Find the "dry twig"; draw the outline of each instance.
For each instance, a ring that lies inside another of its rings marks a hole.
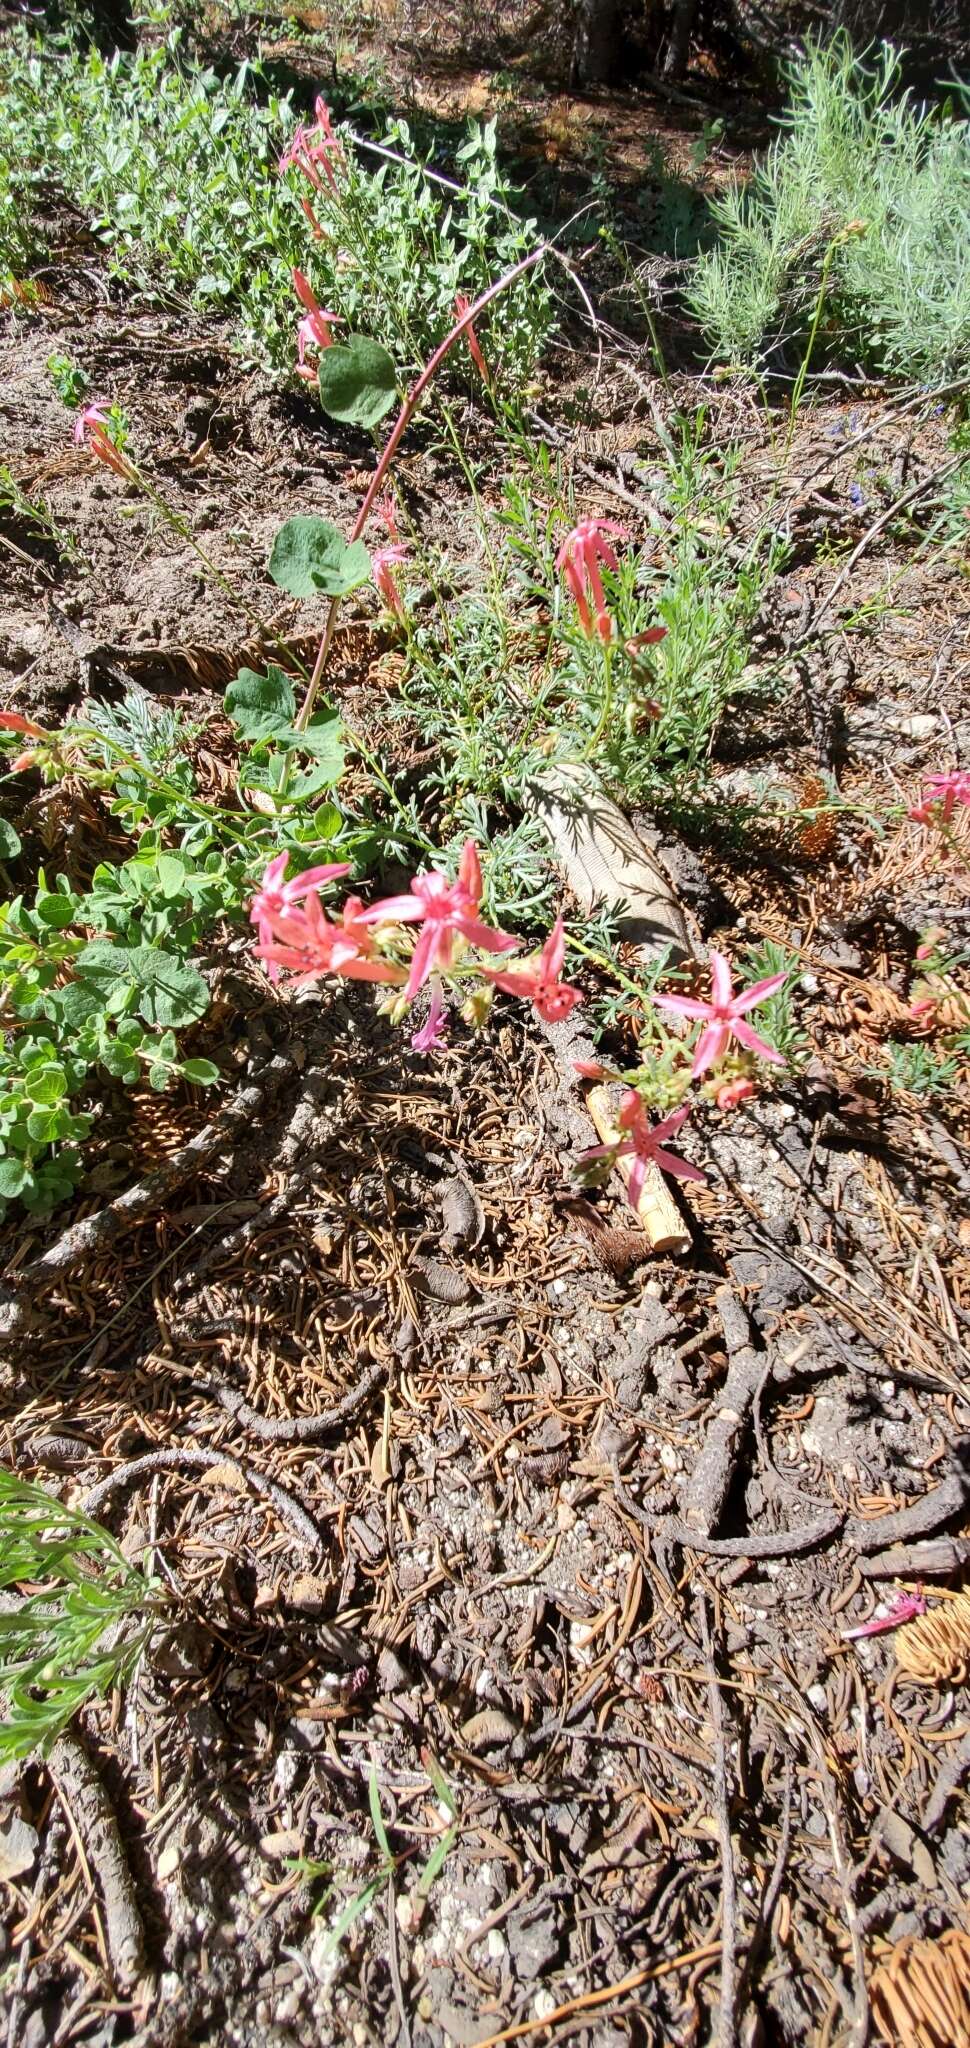
[[[89,1516],[96,1516],[104,1504],[115,1492],[125,1489],[138,1478],[166,1469],[175,1469],[185,1466],[208,1469],[226,1467],[239,1474],[252,1489],[270,1503],[307,1549],[319,1553],[324,1547],[324,1539],[304,1508],[287,1490],[227,1453],[195,1447],[180,1447],[158,1450],[118,1467],[103,1478],[87,1494],[82,1504],[83,1512]]]
[[[146,1962],[144,1929],[116,1818],[99,1776],[81,1743],[67,1735],[57,1739],[47,1764],[63,1805],[75,1824],[98,1881],[105,1914],[105,1935],[110,1962],[118,1987],[125,1992],[134,1988]]]

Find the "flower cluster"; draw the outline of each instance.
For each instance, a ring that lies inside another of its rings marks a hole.
[[[519,948],[520,940],[482,921],[483,879],[478,849],[470,838],[463,846],[455,880],[436,867],[415,874],[407,891],[365,905],[357,895],[348,895],[338,915],[327,915],[319,892],[350,873],[347,862],[315,866],[287,880],[288,855],[283,852],[270,861],[250,905],[257,955],[274,983],[286,974],[298,986],[328,975],[388,985],[384,1008],[399,1022],[427,984],[431,993],[427,1020],[411,1035],[414,1049],[427,1056],[445,1048],[448,1017],[446,994],[458,999],[465,1019],[476,1026],[484,1020],[497,990],[531,1003],[544,1022],[562,1024],[583,999],[581,991],[563,979],[567,939],[561,916],[538,951],[506,965],[496,962]],[[577,1070],[592,1080],[626,1080],[616,1139],[588,1150],[579,1161],[580,1170],[603,1172],[620,1160],[630,1158],[629,1199],[637,1207],[649,1167],[683,1180],[704,1181],[702,1170],[668,1150],[665,1142],[681,1130],[690,1112],[684,1104],[651,1125],[644,1099],[643,1076],[623,1077],[591,1062],[577,1062]],[[772,976],[735,996],[727,959],[713,953],[711,1000],[655,995],[655,1003],[703,1023],[693,1059],[693,1079],[721,1063],[733,1036],[750,1058],[751,1053],[778,1064],[782,1057],[744,1022],[746,1012],[776,992],[785,977]],[[756,1092],[748,1075],[731,1078],[723,1074],[712,1084],[719,1106],[727,1109]]]
[[[608,644],[612,637],[612,625],[602,581],[602,567],[616,574],[620,565],[608,537],[627,539],[626,530],[614,521],[592,518],[580,522],[566,537],[556,557],[556,565],[575,602],[583,632]]]
[[[284,879],[289,856],[281,853],[270,862],[250,906],[250,917],[257,929],[256,953],[275,982],[284,972],[301,985],[325,974],[388,984],[400,989],[403,1008],[412,1002],[426,982],[432,983],[431,1015],[414,1040],[418,1050],[431,1051],[441,1046],[444,1014],[443,977],[448,976],[464,994],[464,984],[476,980],[486,983],[486,1004],[479,987],[473,998],[476,1017],[483,1014],[495,986],[531,999],[542,1016],[565,1017],[581,998],[581,993],[561,980],[566,938],[560,919],[534,962],[511,974],[490,969],[475,955],[496,956],[516,950],[519,940],[484,923],[480,915],[483,886],[478,850],[470,839],[463,848],[455,881],[436,868],[415,875],[407,893],[382,899],[367,908],[357,896],[347,897],[338,920],[329,919],[320,902],[319,890],[350,873],[346,863],[311,868],[289,881]],[[419,927],[407,957],[409,927]]]
[[[324,178],[334,193],[338,190],[337,168],[343,160],[342,145],[333,130],[331,114],[322,96],[318,96],[315,103],[316,125],[310,128],[299,125],[279,160],[279,170],[282,175],[291,168],[297,168],[305,175],[316,190],[321,190]]]
[[[659,1007],[703,1024],[692,1057],[690,1078],[694,1081],[713,1068],[719,1070],[705,1091],[721,1110],[730,1110],[757,1093],[751,1074],[725,1072],[723,1064],[733,1038],[742,1047],[741,1066],[754,1055],[774,1064],[783,1064],[782,1056],[745,1022],[745,1013],[777,992],[785,980],[784,974],[771,976],[734,995],[729,961],[717,951],[711,951],[711,999],[707,1000],[679,995],[652,995],[652,1001]],[[625,1083],[626,1089],[617,1120],[620,1136],[583,1153],[579,1169],[596,1173],[626,1157],[634,1160],[628,1186],[632,1206],[638,1206],[648,1168],[652,1166],[678,1179],[704,1182],[704,1172],[666,1149],[665,1140],[678,1134],[689,1114],[689,1106],[679,1106],[654,1126],[649,1122],[641,1090],[644,1076],[626,1075],[609,1070],[598,1062],[576,1061],[576,1069],[585,1079]]]

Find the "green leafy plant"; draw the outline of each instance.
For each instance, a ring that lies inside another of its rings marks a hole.
[[[18,224],[40,176],[58,181],[89,215],[115,274],[163,293],[189,293],[197,306],[238,315],[248,351],[286,374],[293,362],[292,268],[306,268],[353,338],[377,328],[399,369],[419,362],[450,326],[457,290],[473,298],[496,272],[508,268],[537,243],[535,224],[518,216],[518,196],[498,164],[495,128],[472,123],[456,154],[457,179],[439,181],[404,121],[394,121],[381,132],[373,159],[342,129],[346,166],[339,206],[321,225],[331,240],[316,240],[297,201],[297,183],[278,174],[278,155],[295,122],[290,100],[276,95],[258,62],[245,62],[227,79],[194,59],[180,30],[169,25],[165,34],[107,59],[89,45],[14,32],[0,48],[0,260],[23,271],[32,245]],[[491,341],[494,358],[513,390],[531,374],[552,325],[552,297],[540,284],[513,295]],[[362,423],[352,401],[347,420]]]
[[[68,356],[57,351],[48,356],[46,366],[57,394],[64,404],[74,410],[80,406],[89,388],[90,382],[86,372]]]
[[[87,1700],[127,1681],[166,1610],[159,1588],[128,1561],[109,1531],[45,1491],[0,1468],[0,1702],[0,1764],[46,1752]]]
[[[955,1053],[941,1052],[932,1045],[921,1042],[904,1042],[889,1039],[883,1045],[884,1061],[868,1063],[865,1073],[887,1082],[893,1091],[923,1098],[945,1097],[951,1093],[958,1079],[961,1061]]]
[[[0,531],[5,531],[16,552],[29,562],[35,559],[33,548],[49,551],[68,563],[79,560],[79,552],[75,542],[60,524],[42,498],[30,496],[18,482],[8,465],[0,463]]]
[[[0,1000],[5,1028],[0,1057],[0,1213],[12,1200],[43,1214],[70,1195],[83,1176],[85,1143],[96,1127],[99,1091],[106,1080],[163,1092],[179,1081],[205,1087],[219,1081],[217,1063],[181,1044],[181,1035],[199,1025],[210,1005],[209,983],[195,955],[222,923],[241,923],[262,871],[282,842],[300,866],[336,843],[364,849],[367,832],[348,833],[341,811],[318,797],[339,782],[344,758],[338,717],[323,707],[305,734],[293,730],[295,702],[290,680],[272,669],[267,677],[244,671],[226,700],[241,737],[236,809],[200,800],[186,751],[195,729],[133,689],[117,705],[92,704],[83,723],[36,736],[31,760],[52,780],[70,772],[87,780],[134,841],[129,859],[97,864],[86,892],[39,869],[34,890],[0,903]],[[250,791],[259,791],[261,809],[249,811]],[[17,849],[0,841],[5,858]]]

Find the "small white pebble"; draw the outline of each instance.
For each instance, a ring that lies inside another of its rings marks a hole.
[[[489,1958],[494,1961],[500,1960],[506,1952],[506,1944],[504,1936],[499,1928],[492,1928],[488,1933],[486,1940],[486,1947]]]
[[[826,1689],[820,1684],[816,1684],[808,1688],[806,1696],[811,1705],[819,1712],[826,1710],[828,1703]]]
[[[541,1989],[536,1993],[533,2003],[533,2012],[536,2021],[540,2023],[548,2019],[556,2007],[556,1997],[552,1992],[546,1989]]]

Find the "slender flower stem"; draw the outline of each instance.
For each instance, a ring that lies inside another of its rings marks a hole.
[[[549,246],[543,243],[479,296],[457,320],[444,340],[434,352],[404,401],[366,491],[350,536],[350,542],[360,539],[399,444],[426,389],[454,344],[493,300],[546,255]],[[335,596],[331,601],[320,646],[304,702],[295,721],[297,730],[306,730],[329,654],[341,599]]]
[[[603,646],[604,668],[604,683],[602,700],[599,718],[593,734],[583,752],[583,760],[589,760],[596,752],[607,726],[612,709],[612,641],[604,641]]]

